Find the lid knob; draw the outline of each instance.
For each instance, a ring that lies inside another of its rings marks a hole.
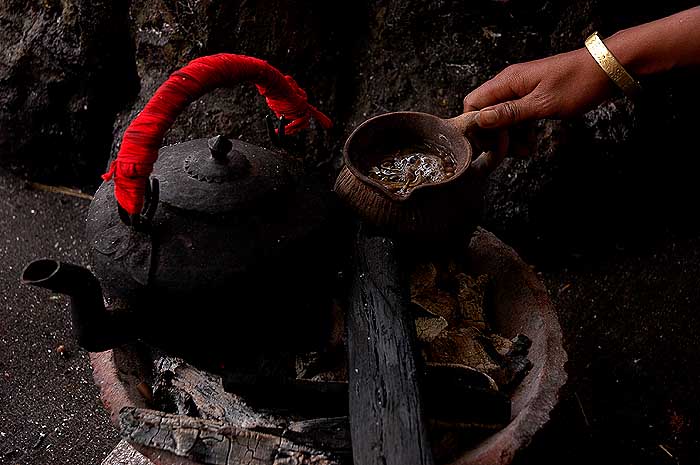
[[[184,170],[191,178],[208,183],[218,183],[234,181],[244,177],[250,172],[251,164],[241,149],[240,142],[234,143],[222,135],[218,135],[207,140],[204,148],[202,139],[199,146],[190,152],[184,161]],[[188,144],[177,144],[182,150],[189,150]],[[237,149],[232,147],[237,144]]]
[[[208,140],[208,146],[210,150],[211,154],[214,159],[218,161],[223,162],[227,161],[227,156],[231,149],[233,145],[231,141],[225,137],[221,135],[216,135]]]

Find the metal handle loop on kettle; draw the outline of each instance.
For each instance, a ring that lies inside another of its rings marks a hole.
[[[229,87],[240,82],[252,82],[266,99],[268,105],[278,117],[283,115],[288,122],[285,127],[286,134],[292,134],[307,127],[312,116],[326,129],[333,124],[329,118],[308,102],[306,92],[298,86],[291,76],[286,76],[263,60],[248,56],[232,54],[218,54],[198,58],[174,73],[158,89],[141,112],[126,129],[118,155],[103,178],[106,182],[114,178],[116,198],[119,206],[132,218],[143,210],[147,179],[151,173],[164,137],[178,115],[193,101],[212,90],[221,87]]]

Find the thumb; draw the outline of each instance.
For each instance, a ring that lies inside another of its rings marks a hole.
[[[478,125],[483,128],[500,128],[512,125],[522,121],[535,118],[536,116],[535,110],[529,98],[525,97],[520,99],[505,102],[479,110],[476,120]]]

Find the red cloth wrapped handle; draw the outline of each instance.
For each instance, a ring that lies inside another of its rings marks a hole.
[[[115,196],[119,204],[131,215],[140,213],[144,203],[145,183],[151,173],[165,134],[181,111],[192,102],[215,88],[234,85],[240,82],[250,82],[254,83],[272,111],[280,118],[283,114],[288,122],[285,127],[285,134],[291,134],[308,127],[310,118],[314,116],[325,129],[332,126],[331,120],[307,101],[307,94],[297,84],[291,76],[286,76],[263,60],[248,56],[231,54],[217,54],[196,59],[172,74],[166,82],[161,85],[139,115],[134,119],[125,132],[118,155],[107,173],[102,176],[105,181],[115,179]]]

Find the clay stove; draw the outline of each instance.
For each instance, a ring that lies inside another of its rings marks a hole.
[[[546,424],[552,410],[558,401],[559,390],[566,381],[564,366],[567,357],[562,345],[562,333],[554,310],[543,285],[528,265],[523,262],[513,250],[487,231],[478,229],[464,252],[472,273],[487,274],[493,278],[494,288],[491,317],[496,330],[508,338],[520,333],[529,335],[532,342],[529,353],[532,368],[511,394],[511,419],[505,427],[466,449],[455,451],[454,459],[449,462],[455,465],[506,465],[526,449],[536,432]],[[114,423],[119,424],[121,412],[131,412],[130,408],[150,408],[149,392],[142,386],[153,360],[142,360],[134,346],[127,345],[112,350],[90,354],[95,380],[100,390],[102,399]],[[156,464],[196,465],[189,457],[176,455],[175,451],[187,453],[187,447],[193,448],[195,444],[183,444],[184,438],[167,437],[172,445],[171,451],[136,443],[131,444]],[[287,463],[338,463],[333,461],[323,462],[321,457],[316,457],[314,462],[304,462],[300,456],[294,457],[286,453],[275,456],[260,456],[258,463],[280,464]],[[261,452],[270,450],[268,445],[261,444]]]

